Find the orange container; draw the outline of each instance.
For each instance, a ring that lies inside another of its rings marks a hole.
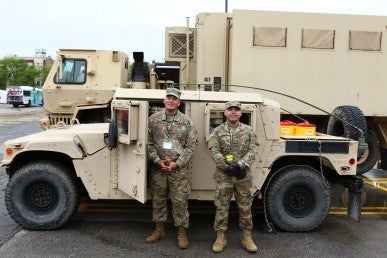
[[[297,136],[315,136],[316,134],[316,126],[313,124],[308,123],[310,122],[304,121],[306,122],[299,123],[296,125],[295,134]]]
[[[294,136],[296,132],[296,128],[297,124],[296,123],[289,120],[285,120],[280,122],[280,136]]]

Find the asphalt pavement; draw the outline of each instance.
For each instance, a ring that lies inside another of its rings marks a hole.
[[[0,160],[3,156],[3,144],[6,140],[23,136],[29,134],[41,131],[37,122],[45,113],[42,107],[36,107],[24,108],[26,107],[15,108],[10,105],[6,105],[0,104]],[[0,168],[0,245],[1,246],[16,233],[21,229],[10,217],[5,207],[4,198],[4,190],[8,181],[8,177],[3,168]]]
[[[75,218],[62,229],[48,232],[21,230],[0,248],[0,257],[213,257],[218,256],[210,251],[212,244],[215,239],[215,234],[212,228],[213,214],[192,214],[191,219],[191,226],[188,232],[188,238],[190,245],[187,250],[179,250],[176,241],[176,229],[170,221],[166,226],[167,236],[159,242],[152,244],[145,243],[144,238],[154,229],[149,217],[149,212],[142,213],[127,214],[120,220],[115,213],[110,215],[112,219],[94,220],[86,216]],[[386,216],[367,216],[359,223],[342,216],[329,216],[326,222],[315,231],[306,233],[297,233],[277,232],[277,234],[262,234],[257,228],[252,233],[258,247],[256,256],[267,257],[385,257],[387,238],[385,233],[387,229]],[[252,257],[241,247],[241,231],[238,227],[238,220],[234,215],[230,220],[230,226],[226,234],[228,241],[228,246],[219,256],[226,257]]]
[[[0,257],[163,257],[167,256],[174,257],[252,257],[241,247],[241,231],[238,227],[238,218],[235,212],[231,214],[229,228],[226,233],[228,244],[227,248],[220,254],[212,253],[211,248],[216,235],[212,228],[214,213],[212,203],[208,203],[210,208],[199,208],[191,207],[191,224],[187,235],[191,246],[186,250],[179,250],[176,241],[177,233],[170,217],[166,227],[167,231],[167,237],[156,244],[145,244],[144,239],[153,229],[153,224],[151,220],[151,211],[149,203],[132,208],[132,202],[113,205],[106,201],[83,205],[69,222],[62,229],[51,231],[33,231],[22,229],[9,217],[4,204],[4,189],[8,179],[4,169],[0,168]],[[263,214],[258,212],[254,219],[253,237],[258,247],[258,253],[254,256],[270,257],[386,257],[387,251],[387,197],[385,185],[375,182],[370,179],[367,188],[368,194],[367,198],[369,207],[378,208],[378,212],[369,213],[365,212],[362,216],[361,222],[356,222],[339,213],[332,212],[321,226],[312,232],[302,233],[291,233],[279,231],[275,234],[265,234],[260,231],[259,226],[263,220]],[[0,145],[8,139],[40,131],[37,122],[39,116],[44,113],[41,109],[33,112],[32,109],[8,109],[3,113],[5,106],[0,106]],[[375,177],[386,179],[386,171],[375,170]],[[335,205],[340,203],[341,194],[335,198]]]

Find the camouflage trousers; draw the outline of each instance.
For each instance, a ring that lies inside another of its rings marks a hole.
[[[151,168],[152,182],[152,194],[153,216],[153,222],[166,222],[168,217],[168,211],[167,207],[168,193],[172,206],[172,213],[175,227],[181,226],[187,229],[189,226],[188,197],[190,193],[191,189],[190,174],[188,168],[184,168],[170,172],[166,172],[162,171],[158,168]]]
[[[215,198],[214,202],[216,207],[216,213],[215,217],[214,226],[215,231],[221,230],[223,231],[227,230],[228,226],[228,222],[230,202],[234,194],[235,195],[235,199],[239,209],[239,227],[242,229],[252,229],[253,227],[251,207],[252,206],[253,198],[250,193],[250,189],[252,186],[252,181],[251,176],[247,176],[243,179],[239,180],[234,177],[227,176],[223,172],[219,172],[216,181],[216,185]]]

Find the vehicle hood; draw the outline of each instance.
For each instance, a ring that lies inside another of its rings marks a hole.
[[[97,124],[81,124],[61,127],[44,131],[14,139],[6,141],[4,144],[4,148],[11,147],[15,150],[14,156],[21,152],[30,151],[49,151],[65,153],[73,158],[82,158],[82,153],[77,146],[77,143],[81,142],[83,147],[87,154],[92,154],[107,146],[105,140],[108,132],[109,124],[107,123],[99,123]],[[5,155],[3,159],[7,159]]]

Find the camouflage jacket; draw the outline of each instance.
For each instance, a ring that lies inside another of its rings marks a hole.
[[[226,122],[225,122],[214,129],[213,133],[210,138],[208,146],[212,154],[214,160],[218,169],[224,170],[228,165],[226,159],[226,155],[233,155],[233,161],[238,163],[240,167],[245,169],[249,169],[254,162],[258,151],[259,144],[258,139],[251,126],[241,123],[237,126],[233,132],[230,129]]]
[[[167,117],[164,110],[151,115],[149,119],[148,130],[148,154],[149,158],[154,164],[161,159],[170,159],[175,160],[179,168],[185,167],[191,159],[197,144],[197,132],[191,119],[187,116],[179,111],[176,114],[173,118],[173,121],[167,121]],[[173,146],[169,149],[164,149],[163,144],[165,142],[171,142]]]

